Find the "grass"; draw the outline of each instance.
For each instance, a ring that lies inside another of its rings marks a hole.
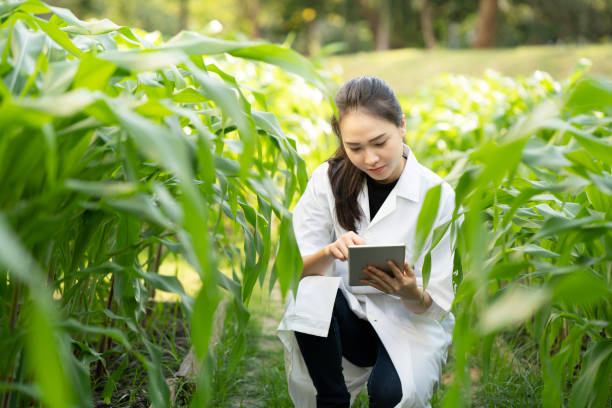
[[[212,408],[288,408],[293,406],[288,394],[282,345],[276,334],[276,328],[284,311],[284,304],[277,287],[269,294],[266,285],[262,288],[256,287],[249,306],[251,317],[245,330],[241,331],[230,307],[217,344],[214,350],[214,374],[212,380]],[[483,376],[483,363],[477,350],[472,350],[470,364],[472,383],[472,407],[540,407],[539,395],[542,385],[542,378],[539,370],[536,346],[521,329],[499,333],[494,344],[487,377]],[[175,372],[189,350],[187,329],[184,325],[180,306],[176,303],[158,301],[154,307],[147,330],[153,333],[157,343],[164,352],[162,356],[164,374],[168,379]],[[96,407],[147,407],[150,403],[147,397],[147,383],[146,372],[134,362],[129,363],[115,386],[110,404],[103,403],[101,394],[105,384],[99,384],[96,388]],[[453,379],[453,352],[451,348],[448,361],[442,376],[442,382],[431,402],[433,407],[440,407],[445,394]],[[176,384],[177,396],[174,407],[185,407],[189,405],[195,385],[186,382]],[[183,283],[190,282],[190,275],[195,273],[180,262],[168,262],[167,268],[161,270],[169,275],[177,274]],[[364,389],[352,408],[368,408],[367,396]],[[232,354],[245,352],[236,362],[232,362]],[[110,364],[121,365],[121,359],[117,358]],[[157,297],[164,298],[162,294],[158,292]]]
[[[109,379],[104,375],[99,383],[93,384],[95,408],[149,407],[151,405],[148,395],[147,384],[148,380],[146,370],[139,364],[137,359],[114,352],[112,348],[107,354],[109,370],[115,378]],[[171,378],[178,369],[183,359],[187,355],[190,345],[187,330],[180,303],[174,302],[156,302],[152,307],[151,313],[147,320],[146,331],[161,351],[161,368],[165,378]],[[176,389],[178,406],[183,406],[180,402],[186,394],[191,394],[193,390],[193,385],[178,383]],[[135,335],[130,340],[135,350],[141,353],[146,353],[146,348],[143,342]]]
[[[212,407],[217,408],[267,407],[280,408],[294,407],[288,395],[282,345],[276,335],[276,328],[284,311],[284,304],[276,288],[270,295],[261,290],[257,290],[250,306],[252,314],[246,332],[246,353],[234,370],[228,370],[227,361],[238,333],[236,323],[230,320],[227,321],[218,347],[215,352],[216,365],[213,394],[215,398]],[[542,378],[539,372],[536,346],[521,329],[501,333],[495,341],[487,377],[483,377],[482,360],[476,356],[470,360],[472,383],[472,407],[499,407],[528,408],[540,406],[539,395],[542,385]],[[441,407],[444,396],[453,379],[453,352],[451,348],[448,361],[442,376],[442,382],[431,402],[433,407]],[[368,408],[367,396],[364,389],[352,408]],[[472,355],[479,356],[478,350],[474,350]]]
[[[340,65],[344,80],[363,75],[372,75],[384,78],[398,94],[409,94],[429,80],[443,73],[458,74],[481,77],[488,68],[509,76],[528,76],[537,70],[546,71],[556,79],[562,79],[567,77],[581,58],[588,58],[592,63],[590,74],[612,76],[612,44],[602,44],[600,45],[578,45],[530,46],[485,50],[461,50],[437,49],[430,51],[419,49],[403,49],[380,52],[371,52],[332,57],[329,62]]]

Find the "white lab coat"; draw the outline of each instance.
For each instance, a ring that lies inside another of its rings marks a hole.
[[[357,316],[369,320],[389,354],[401,381],[403,397],[397,407],[428,407],[435,387],[440,378],[448,347],[451,343],[454,318],[449,311],[454,297],[452,282],[453,262],[453,244],[449,229],[432,252],[431,274],[427,289],[434,302],[425,313],[418,315],[406,308],[398,297],[385,294],[372,287],[349,286],[347,262],[336,260],[325,276],[304,277],[300,282],[295,300],[291,294],[287,302],[287,310],[278,328],[278,334],[285,348],[285,363],[290,395],[297,408],[316,408],[316,393],[293,333],[297,331],[319,336],[327,336],[337,289],[341,289],[351,308]],[[365,215],[356,226],[357,232],[368,244],[406,243],[406,260],[412,262],[416,222],[426,192],[432,187],[442,184],[440,205],[434,228],[451,220],[454,207],[454,190],[433,172],[419,164],[408,147],[404,145],[407,161],[399,180],[373,219],[369,222],[369,202],[366,182],[358,198],[359,206]],[[302,257],[316,252],[346,232],[337,222],[334,200],[327,172],[329,166],[326,161],[314,171],[304,193],[294,209],[293,220],[295,234]],[[353,402],[367,381],[371,368],[360,368],[343,359],[344,377]],[[418,284],[422,288],[421,270],[424,258],[431,243],[431,236],[414,269]]]

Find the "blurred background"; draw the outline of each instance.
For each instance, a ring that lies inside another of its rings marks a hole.
[[[536,70],[546,71],[556,78],[563,78],[569,75],[580,58],[588,58],[592,63],[591,74],[608,75],[612,73],[612,0],[308,0],[226,0],[222,2],[189,0],[50,0],[50,4],[70,8],[80,18],[109,18],[118,24],[159,32],[165,40],[181,30],[192,30],[220,38],[237,39],[260,39],[276,43],[283,43],[310,57],[336,56],[330,60],[341,65],[340,75],[345,79],[365,73],[382,76],[400,93],[410,92],[429,78],[444,72],[481,76],[488,67],[507,75],[530,75]]]
[[[189,0],[53,0],[48,3],[70,8],[81,18],[105,16],[119,24],[142,28],[148,31],[159,31],[165,36],[171,36],[182,30],[195,30],[223,36],[245,35],[250,38],[262,38],[274,42],[283,42],[289,36],[295,36],[294,48],[303,53],[317,54],[323,46],[334,44],[344,53],[412,47],[427,48],[511,47],[516,45],[605,43],[611,40],[612,16],[612,0],[343,0],[226,0],[222,2]]]

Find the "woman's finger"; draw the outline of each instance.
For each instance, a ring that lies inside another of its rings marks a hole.
[[[376,282],[384,288],[386,293],[394,292],[393,286],[391,280],[394,280],[387,273],[375,267],[371,266],[364,270],[367,276]]]
[[[404,263],[404,271],[403,271],[408,278],[414,278],[415,276],[414,272],[412,268],[406,260]]]
[[[355,233],[351,233],[350,238],[352,244],[357,245],[365,245],[366,243],[360,236]]]
[[[348,247],[341,239],[339,242],[339,248],[342,253],[343,257],[343,261],[344,260],[348,259]]]
[[[342,252],[338,246],[334,245],[331,249],[332,255],[336,258],[340,260],[344,260],[344,257]]]
[[[387,262],[395,278],[400,282],[401,282],[404,276],[403,277],[403,272],[401,268],[392,260],[388,258]]]
[[[374,281],[369,280],[365,279],[361,279],[360,281],[381,291],[382,292],[387,293],[387,291],[380,285]]]

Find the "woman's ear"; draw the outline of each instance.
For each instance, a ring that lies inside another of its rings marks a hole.
[[[402,114],[402,118],[401,127],[400,127],[403,133],[405,133],[406,129],[406,118],[405,114]]]

